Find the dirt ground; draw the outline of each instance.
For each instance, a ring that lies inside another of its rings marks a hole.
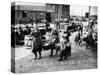
[[[72,43],[72,52],[71,57],[70,57],[66,60],[62,61],[58,61],[59,57],[59,52],[58,55],[53,54],[55,55],[53,57],[49,57],[50,53],[50,50],[46,51],[42,51],[42,57],[44,58],[40,59],[34,60],[34,54],[31,53],[31,49],[27,49],[26,51],[26,49],[21,47],[22,48],[16,48],[16,54],[15,59],[16,57],[15,62],[15,67],[12,68],[15,68],[15,72],[18,73],[25,73],[40,72],[46,72],[50,71],[48,72],[55,71],[61,71],[74,70],[89,69],[96,69],[97,67],[97,54],[93,52],[92,53],[90,49],[87,50],[87,48],[86,50],[84,46],[80,47],[77,45],[75,45],[74,41],[74,37],[75,33],[71,35],[73,36],[70,38]],[[12,65],[14,65],[13,62]]]
[[[75,70],[88,69],[92,69],[97,68],[97,61],[96,57],[93,56],[93,53],[92,53],[88,51],[84,52],[72,53],[72,56],[66,60],[64,61],[56,61],[59,59],[59,55],[56,55],[52,57],[47,56],[43,54],[44,55],[42,59],[35,60],[33,59],[34,55],[32,54],[21,59],[16,61],[15,67],[16,69],[16,73],[23,73],[36,72],[40,72],[55,71],[60,71]],[[49,52],[50,51],[45,52],[45,54],[47,54],[48,56]]]

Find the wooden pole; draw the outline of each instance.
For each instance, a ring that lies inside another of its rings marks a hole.
[[[89,17],[88,24],[89,26],[90,18],[90,14],[91,6],[89,6],[89,14],[88,19]]]

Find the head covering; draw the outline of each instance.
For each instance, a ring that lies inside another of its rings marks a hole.
[[[62,36],[64,38],[68,37],[67,36],[67,34],[63,33]]]

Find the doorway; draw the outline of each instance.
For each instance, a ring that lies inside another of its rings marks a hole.
[[[49,22],[51,22],[51,14],[50,13],[46,13],[46,20]]]

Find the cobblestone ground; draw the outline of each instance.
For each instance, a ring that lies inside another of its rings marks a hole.
[[[93,69],[97,68],[97,58],[96,53],[92,52],[90,51],[92,50],[87,50],[83,47],[85,46],[81,47],[77,46],[79,45],[75,45],[74,41],[74,37],[72,37],[76,34],[75,33],[71,35],[73,36],[70,38],[72,43],[72,53],[71,58],[70,56],[67,60],[61,61],[60,62],[56,60],[60,59],[59,58],[59,54],[57,55],[52,56],[54,57],[49,57],[50,53],[50,50],[46,51],[43,51],[42,54],[43,58],[42,59],[34,60],[33,57],[34,59],[34,54],[30,53],[27,55],[21,58],[17,59],[16,58],[15,69],[16,73],[25,73],[29,72],[27,73],[36,72],[45,72],[50,71],[48,72],[53,71],[61,71],[74,70],[89,69]],[[26,51],[25,53],[27,53]]]

